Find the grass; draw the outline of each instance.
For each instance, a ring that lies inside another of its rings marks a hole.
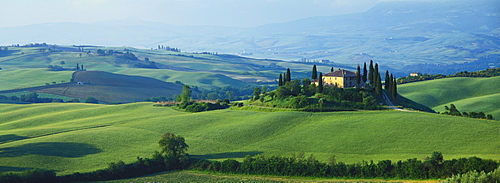
[[[47,69],[41,68],[36,69],[22,69],[12,70],[8,69],[0,70],[0,78],[2,78],[0,81],[0,90],[7,90],[21,88],[33,87],[38,86],[43,86],[47,84],[45,83],[54,84],[51,82],[61,83],[62,81],[69,82],[71,78],[73,71],[47,71]]]
[[[432,108],[433,110],[443,112],[444,110],[444,105],[455,104],[461,112],[484,112],[487,114],[491,114],[498,119],[500,116],[500,104],[496,101],[500,101],[500,87],[500,77],[480,78],[474,78],[459,77],[455,78],[449,78],[418,82],[400,85],[398,87],[398,93],[412,100],[426,105]]]
[[[195,113],[186,113],[163,107],[153,107],[151,103],[139,103],[116,105],[78,104],[55,104],[0,104],[0,166],[2,171],[12,171],[29,168],[42,168],[55,170],[61,175],[77,172],[86,172],[106,167],[107,163],[121,160],[132,163],[137,157],[149,157],[154,150],[158,150],[157,142],[163,133],[169,132],[184,136],[189,147],[189,153],[196,157],[211,159],[222,159],[231,158],[240,160],[247,155],[268,154],[287,155],[303,152],[313,155],[324,162],[334,154],[339,162],[354,163],[363,160],[405,160],[409,158],[423,158],[435,151],[441,151],[446,158],[454,158],[476,156],[498,160],[498,140],[500,125],[495,121],[465,118],[417,112],[383,111],[360,111],[313,113],[301,112],[267,112],[228,110],[223,110]]]

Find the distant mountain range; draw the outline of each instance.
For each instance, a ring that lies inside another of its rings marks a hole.
[[[107,21],[90,24],[70,23],[53,23],[4,28],[0,28],[0,35],[4,35],[0,41],[0,45],[22,44],[35,42],[66,45],[83,44],[121,46],[135,46],[145,48],[154,48],[158,45],[162,45],[180,48],[184,51],[195,52],[205,51],[236,54],[241,53],[246,56],[260,58],[269,58],[287,60],[328,60],[339,63],[356,65],[373,60],[402,76],[413,71],[432,74],[439,73],[448,74],[463,70],[473,71],[485,69],[485,67],[500,67],[500,20],[500,6],[496,0],[481,0],[475,1],[417,2],[403,2],[395,1],[383,2],[363,13],[325,17],[314,17],[288,22],[249,28],[239,28],[208,26],[178,26],[152,22],[133,20]]]

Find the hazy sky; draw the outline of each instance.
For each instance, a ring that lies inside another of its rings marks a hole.
[[[327,16],[360,12],[366,11],[380,1],[388,0],[0,0],[0,27],[5,27],[43,23],[66,22],[74,22],[89,23],[108,20],[138,19],[180,25],[211,25],[245,27],[263,25],[263,24],[284,22],[312,16]]]

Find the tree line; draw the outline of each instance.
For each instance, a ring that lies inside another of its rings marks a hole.
[[[40,98],[37,92],[31,92],[29,93],[20,95],[20,97],[14,95],[9,97],[10,96],[0,95],[0,100],[7,100],[20,102],[35,103],[65,103],[63,102],[70,103],[79,103],[81,99],[75,98],[65,101],[61,99],[57,98]],[[99,101],[93,97],[89,96],[83,101],[86,103],[99,103]]]
[[[408,76],[397,78],[397,82],[400,84],[415,82],[429,80],[440,79],[444,78],[461,77],[491,77],[500,76],[500,68],[489,68],[491,69],[480,70],[482,71],[472,72],[464,71],[458,72],[452,75],[448,75],[438,74],[433,75],[425,74],[417,76]]]
[[[336,161],[335,156],[332,156],[327,163],[318,161],[313,155],[306,157],[302,154],[297,155],[292,155],[291,157],[258,155],[253,157],[248,156],[241,162],[231,159],[221,161],[216,161],[200,160],[191,167],[197,170],[213,171],[223,173],[261,175],[290,176],[307,177],[342,178],[361,178],[365,179],[380,178],[411,179],[436,179],[450,177],[454,175],[465,173],[469,171],[482,171],[489,172],[497,169],[500,164],[492,160],[487,160],[476,157],[464,158],[448,160],[444,160],[442,154],[438,152],[434,152],[431,156],[422,161],[415,158],[404,161],[400,161],[394,162],[390,160],[383,160],[376,163],[372,161],[362,161],[361,163],[347,164]]]
[[[446,111],[441,114],[443,114],[455,116],[467,117],[472,118],[476,118],[485,119],[494,120],[492,114],[486,114],[483,112],[460,112],[456,107],[454,104],[450,104],[450,107],[446,106],[446,105],[444,106],[445,110]]]

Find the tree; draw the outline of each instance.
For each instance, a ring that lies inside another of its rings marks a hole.
[[[311,79],[314,79],[312,80],[317,79],[317,70],[316,65],[313,65],[312,74]]]
[[[391,85],[391,82],[392,80],[389,75],[389,71],[387,70],[386,69],[385,78],[385,86],[384,86],[386,90],[390,90],[389,89]]]
[[[259,87],[255,87],[254,89],[253,96],[253,100],[255,100],[259,99],[259,96],[261,92],[261,89]]]
[[[369,70],[368,79],[373,86],[374,82],[374,74],[375,76],[374,71],[373,62],[374,61],[370,60]]]
[[[318,88],[317,93],[322,93],[323,91],[323,86],[324,88],[323,83],[323,78],[322,73],[319,74],[318,83]]]
[[[191,101],[191,96],[192,92],[191,88],[187,85],[183,85],[182,92],[180,96],[180,100],[182,103],[186,103]]]
[[[398,94],[397,93],[397,85],[396,78],[393,78],[393,82],[391,82],[392,86],[391,88],[392,92],[393,98],[396,98]]]
[[[375,91],[377,95],[382,96],[382,87],[380,73],[377,72],[373,74],[376,76],[374,76],[375,80],[374,82],[375,84]]]
[[[77,71],[80,70],[79,64],[77,63],[76,69]]]
[[[159,145],[161,149],[160,153],[166,156],[167,157],[176,157],[188,155],[186,153],[189,146],[185,143],[185,139],[181,136],[176,136],[175,134],[171,133],[165,133],[159,141]]]
[[[356,87],[359,87],[361,82],[360,70],[360,66],[358,64],[357,68],[356,77]]]
[[[63,65],[65,64],[65,61],[60,61],[60,64]]]
[[[285,82],[290,82],[291,80],[291,73],[289,68],[287,68],[286,76],[285,80],[287,81]]]
[[[334,70],[333,66],[332,68],[331,66],[331,72],[335,71]]]
[[[143,59],[147,62],[149,62],[149,58],[147,57],[146,57]]]
[[[84,65],[82,63],[80,70],[84,71]]]
[[[85,99],[85,103],[95,103],[96,104],[100,102],[95,98],[90,96]]]
[[[367,73],[366,62],[364,62],[363,71],[363,78],[362,76],[363,83],[366,83],[367,79]]]
[[[279,75],[278,86],[283,86],[283,79],[282,74]]]

